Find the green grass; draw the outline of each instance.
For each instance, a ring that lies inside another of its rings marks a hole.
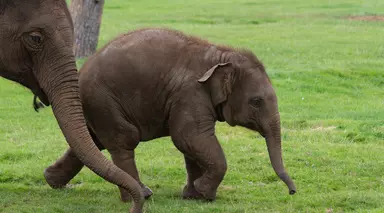
[[[120,33],[141,27],[152,27],[167,26],[223,44],[251,49],[265,64],[278,95],[282,122],[284,157],[286,167],[296,183],[299,192],[289,197],[287,188],[275,175],[270,165],[265,143],[259,135],[239,127],[234,128],[222,123],[217,125],[217,134],[226,153],[229,169],[219,189],[217,201],[213,203],[180,200],[179,195],[185,180],[185,171],[182,156],[172,144],[168,137],[138,145],[137,162],[143,182],[153,189],[155,195],[145,203],[146,211],[159,213],[182,212],[221,212],[324,212],[328,211],[339,212],[384,212],[384,22],[351,21],[344,18],[350,15],[384,15],[384,2],[380,0],[341,0],[335,1],[313,0],[273,0],[263,1],[247,0],[231,1],[227,0],[165,1],[144,0],[138,1],[108,0],[105,7],[101,30],[100,47]],[[32,93],[16,84],[0,78],[0,213],[41,212],[90,212],[94,213],[127,212],[128,205],[120,202],[117,188],[85,169],[71,182],[76,187],[62,190],[52,190],[44,181],[43,170],[60,156],[68,147],[49,108],[35,114],[32,107]]]

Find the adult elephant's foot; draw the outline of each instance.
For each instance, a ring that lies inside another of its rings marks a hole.
[[[120,191],[120,197],[122,202],[128,202],[132,201],[132,198],[128,191],[124,189],[120,188],[119,187]],[[145,199],[149,199],[153,194],[152,190],[148,187],[142,183],[140,183],[143,193]]]
[[[193,185],[188,184],[184,186],[182,197],[184,199],[204,199],[204,197],[198,192],[197,191]]]
[[[205,200],[210,201],[214,201],[216,198],[216,193],[217,189],[213,189],[209,184],[205,184],[203,178],[200,178],[194,181],[194,187],[198,193],[202,195]]]

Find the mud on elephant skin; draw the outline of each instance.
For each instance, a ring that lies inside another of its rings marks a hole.
[[[103,155],[96,147],[87,129],[80,99],[77,69],[72,49],[74,41],[73,36],[73,24],[65,0],[0,0],[0,76],[18,83],[28,88],[47,106],[51,105],[53,112],[64,135],[73,153],[77,156],[78,160],[104,179],[130,191],[134,198],[134,205],[131,212],[142,212],[144,199],[139,184],[132,177],[109,161]],[[43,106],[34,100],[34,105],[36,109]]]
[[[171,136],[173,143],[184,155],[188,181],[183,190],[183,198],[214,200],[218,186],[222,181],[227,169],[225,156],[215,134],[215,121],[225,121],[232,126],[239,125],[260,133],[266,140],[271,163],[276,174],[288,185],[290,195],[296,192],[295,185],[284,169],[281,150],[280,119],[276,95],[263,65],[252,52],[245,50],[238,50],[228,47],[216,45],[192,36],[188,36],[178,31],[166,29],[141,29],[118,37],[101,49],[86,62],[80,72],[80,94],[88,127],[100,143],[99,148],[106,148],[110,153],[115,164],[131,175],[141,183],[134,159],[134,150],[140,141],[146,141],[164,136]],[[69,149],[63,157],[46,170],[47,180],[61,186],[66,184],[80,171],[82,164]],[[120,188],[123,201],[127,196],[125,190]]]

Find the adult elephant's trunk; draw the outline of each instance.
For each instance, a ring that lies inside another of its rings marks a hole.
[[[77,156],[87,167],[106,180],[112,183],[122,187],[128,190],[132,196],[134,204],[130,212],[141,213],[144,201],[140,186],[135,179],[117,167],[102,154],[93,142],[86,126],[79,94],[78,75],[74,62],[62,65],[52,69],[51,76],[38,76],[38,79],[43,90],[46,94],[52,106],[52,110],[65,137],[69,145],[75,152]]]
[[[266,136],[266,141],[268,149],[270,160],[273,168],[276,173],[283,182],[288,186],[289,190],[289,194],[295,194],[296,190],[296,189],[295,185],[290,177],[286,171],[283,164],[281,146],[281,138],[280,121],[280,117],[278,112],[277,114],[275,114],[269,125],[269,130]]]

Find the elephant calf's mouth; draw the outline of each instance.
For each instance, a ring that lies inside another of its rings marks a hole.
[[[38,96],[36,95],[34,95],[33,102],[33,106],[35,111],[38,112],[40,108],[44,108],[46,105],[39,100],[37,100]]]
[[[34,94],[33,102],[33,106],[35,111],[38,112],[40,108],[44,108],[45,106],[49,106],[50,104],[47,96],[41,88],[32,91]],[[38,97],[39,99],[39,100],[37,99]]]

